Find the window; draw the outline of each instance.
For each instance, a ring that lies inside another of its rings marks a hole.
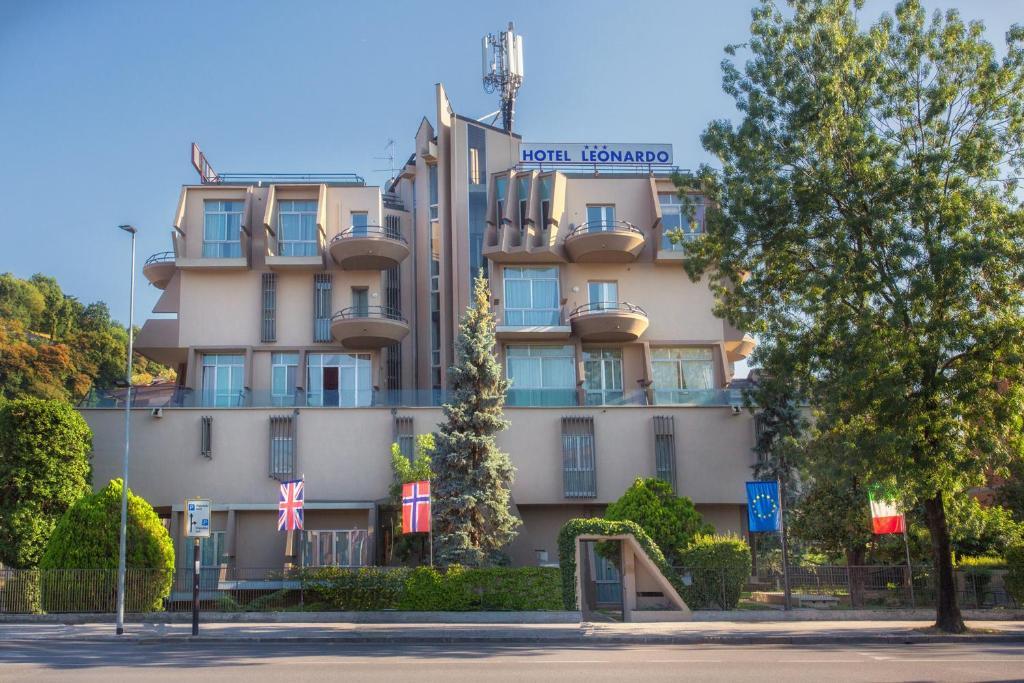
[[[501,227],[504,216],[504,210],[507,192],[508,181],[508,177],[500,177],[496,179],[496,213],[497,211],[496,224]]]
[[[676,458],[674,432],[674,416],[653,416],[653,426],[655,442],[655,471],[656,477],[670,484],[674,492],[676,488],[675,462]]]
[[[620,349],[592,349],[583,351],[585,400],[587,405],[604,405],[621,403],[623,399],[622,368],[622,353]]]
[[[317,201],[281,200],[278,205],[278,251],[280,256],[295,256],[300,257],[317,256],[319,252],[316,218],[317,214]]]
[[[480,149],[476,147],[469,147],[468,169],[469,183],[472,185],[481,185],[480,160]]]
[[[541,229],[548,229],[551,218],[551,202],[552,180],[550,176],[541,178],[540,183],[541,199],[540,203],[541,215]]]
[[[511,384],[508,394],[508,405],[529,406],[576,405],[576,393],[575,353],[573,346],[548,346],[530,345],[528,346],[509,346],[506,350],[506,374]]]
[[[525,233],[527,222],[529,218],[529,179],[525,177],[518,178],[518,225],[521,233]]]
[[[439,217],[439,200],[438,177],[438,167],[435,165],[428,165],[428,172],[429,208],[429,217],[431,221],[436,221]]]
[[[243,355],[211,354],[204,354],[202,362],[202,384],[203,406],[230,407],[240,406],[244,404],[243,380],[244,360]]]
[[[404,416],[394,415],[394,421],[395,443],[397,443],[400,451],[404,457],[410,461],[414,460],[415,452],[415,435],[412,416]]]
[[[470,290],[472,290],[472,281],[481,271],[488,277],[488,260],[482,256],[484,237],[487,225],[488,201],[486,178],[486,132],[479,126],[469,124],[467,128],[468,156],[467,161],[468,171],[467,214]]]
[[[669,251],[684,251],[686,242],[696,239],[703,234],[705,207],[703,195],[689,195],[684,199],[673,193],[658,194],[662,213],[662,235],[660,248]]]
[[[275,406],[291,406],[295,405],[298,363],[299,357],[298,353],[272,353],[271,358],[271,403]]]
[[[661,403],[686,403],[689,392],[714,389],[713,357],[712,349],[705,347],[679,347],[675,348],[652,348],[652,368],[656,402]]]
[[[440,223],[436,220],[431,222],[429,237],[430,261],[429,299],[430,315],[430,368],[432,389],[440,391],[442,384],[441,347],[441,320],[439,287],[440,279],[439,275],[440,267]]]
[[[588,283],[588,293],[590,306],[590,310],[612,310],[617,307],[618,301],[617,283],[612,281],[592,281]]]
[[[353,309],[353,315],[359,317],[367,317],[369,314],[369,295],[368,288],[364,287],[353,287],[351,290],[351,305]]]
[[[368,233],[368,212],[353,212],[351,215],[351,226],[352,236],[357,237],[365,237]]]
[[[314,406],[349,407],[370,406],[372,398],[370,354],[308,354],[307,359],[307,405]]]
[[[594,428],[593,418],[584,416],[562,417],[562,447],[564,496],[568,498],[596,498],[596,466]]]
[[[614,205],[593,205],[587,207],[587,232],[596,232],[613,230],[615,225],[615,209]]]
[[[204,220],[203,257],[208,258],[241,258],[240,234],[244,201],[206,200],[204,204]]]
[[[272,342],[276,340],[276,274],[271,272],[262,274],[261,321],[261,342]]]
[[[526,268],[522,267],[505,267],[504,272],[504,324],[510,326],[558,325],[560,321],[559,271],[557,267]]]
[[[212,416],[201,416],[200,444],[200,451],[202,456],[208,458],[212,458]]]
[[[281,481],[290,480],[297,475],[295,445],[295,437],[296,417],[292,415],[270,416],[269,475]]]
[[[303,552],[304,567],[323,567],[332,566],[347,567],[364,566],[366,562],[366,545],[367,531],[362,529],[350,530],[311,530],[304,532],[305,540]]]
[[[227,562],[226,551],[226,535],[224,531],[211,531],[210,537],[200,538],[200,566],[206,568],[218,567]],[[192,567],[194,562],[194,539],[189,536],[183,539],[186,551],[182,554],[186,559],[186,567]]]
[[[330,273],[319,273],[314,276],[314,326],[313,341],[319,343],[332,341],[330,329],[332,302],[332,277]]]

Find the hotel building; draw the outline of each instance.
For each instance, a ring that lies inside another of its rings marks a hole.
[[[556,533],[568,518],[598,515],[638,477],[660,477],[690,499],[717,530],[746,534],[744,486],[753,463],[754,423],[731,384],[734,364],[752,351],[753,339],[712,314],[713,296],[706,281],[691,282],[683,268],[688,240],[701,238],[704,200],[697,189],[680,199],[665,146],[573,145],[530,145],[514,134],[455,114],[442,85],[437,85],[434,123],[424,118],[415,134],[415,151],[386,188],[368,186],[357,175],[285,176],[217,175],[194,148],[200,183],[183,187],[173,219],[172,250],[146,259],[143,274],[162,294],[137,338],[136,351],[178,370],[178,385],[172,390],[137,394],[132,419],[130,486],[167,518],[181,566],[187,566],[192,549],[183,535],[182,505],[187,496],[213,500],[213,535],[202,547],[203,565],[235,567],[386,564],[380,511],[391,483],[390,444],[411,452],[414,434],[437,430],[460,316],[470,302],[472,278],[481,270],[488,276],[497,323],[497,354],[511,383],[505,412],[512,426],[497,438],[517,469],[511,495],[522,526],[508,553],[515,566],[557,562]],[[93,430],[96,486],[120,474],[124,404],[109,398],[83,405],[82,412]],[[305,532],[292,535],[276,531],[278,482],[299,477],[306,481]],[[590,161],[571,160],[581,149]]]

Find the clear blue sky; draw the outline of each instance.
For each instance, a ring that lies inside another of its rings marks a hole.
[[[516,128],[529,141],[671,142],[677,164],[690,167],[709,160],[697,138],[710,119],[735,115],[731,102],[720,90],[722,46],[747,40],[751,2],[732,0],[710,2],[591,0],[500,3],[466,2],[233,2],[227,1],[103,2],[12,0],[0,3],[0,197],[0,270],[25,277],[39,271],[56,276],[66,291],[84,301],[106,300],[115,317],[127,323],[128,237],[114,226],[127,221],[139,227],[139,264],[149,254],[171,248],[169,234],[180,185],[197,180],[188,160],[189,142],[196,140],[219,171],[280,172],[356,171],[375,184],[386,180],[386,162],[376,159],[392,137],[402,160],[412,151],[412,139],[421,116],[434,116],[433,83],[443,81],[458,112],[477,117],[497,109],[495,98],[481,91],[479,39],[513,20],[524,37],[526,81],[519,98]],[[1022,0],[932,0],[929,8],[961,5],[966,17],[983,19],[997,47],[1012,21],[1024,21]],[[135,320],[146,319],[158,293],[140,276]],[[895,6],[893,1],[871,0],[862,15],[872,19]]]

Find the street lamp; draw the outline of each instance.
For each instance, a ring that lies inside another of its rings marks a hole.
[[[130,424],[131,412],[134,310],[135,282],[135,248],[136,228],[130,225],[119,225],[118,227],[131,235],[130,307],[129,314],[127,363],[126,376],[127,386],[125,402],[125,433],[123,463],[119,545],[117,599],[116,634],[121,636],[124,632],[124,614],[126,571],[127,516],[128,490],[128,466],[130,447]]]

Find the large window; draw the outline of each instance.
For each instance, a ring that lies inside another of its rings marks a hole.
[[[698,238],[704,232],[704,216],[705,210],[704,199],[703,195],[687,195],[685,200],[674,193],[659,194],[659,201],[662,213],[662,232],[661,249],[671,251],[684,251],[686,243]]]
[[[307,359],[307,405],[314,406],[349,407],[370,406],[372,399],[370,354],[308,354]]]
[[[592,205],[587,207],[587,232],[609,231],[614,229],[615,221],[615,209],[614,205]]]
[[[240,355],[216,354],[204,354],[202,364],[202,393],[204,406],[219,407],[233,407],[243,405],[244,401],[243,380],[244,362],[244,356]]]
[[[244,201],[208,200],[204,202],[204,231],[202,256],[208,258],[236,258],[241,257],[240,235]]]
[[[504,325],[513,326],[558,325],[560,321],[559,272],[557,267],[538,267],[534,268],[516,267],[504,267],[504,292],[505,304]]]
[[[623,398],[622,361],[622,353],[620,349],[591,349],[583,351],[585,400],[587,405],[604,405],[621,403]]]
[[[281,200],[278,205],[278,239],[280,256],[318,256],[318,245],[316,220],[317,210],[317,201]]]
[[[713,356],[712,349],[705,347],[678,347],[674,348],[652,348],[652,364],[656,403],[685,403],[692,399],[688,392],[714,389]]]
[[[508,405],[531,406],[549,406],[576,405],[576,388],[575,355],[573,346],[555,346],[526,345],[506,347],[506,373],[511,385],[508,394]]]
[[[349,530],[310,530],[305,532],[305,539],[303,557],[305,567],[323,567],[332,566],[347,567],[364,566],[366,562],[366,545],[367,531],[362,529],[353,529]]]
[[[299,357],[298,353],[271,353],[271,403],[275,406],[290,406],[295,405],[298,363]]]

